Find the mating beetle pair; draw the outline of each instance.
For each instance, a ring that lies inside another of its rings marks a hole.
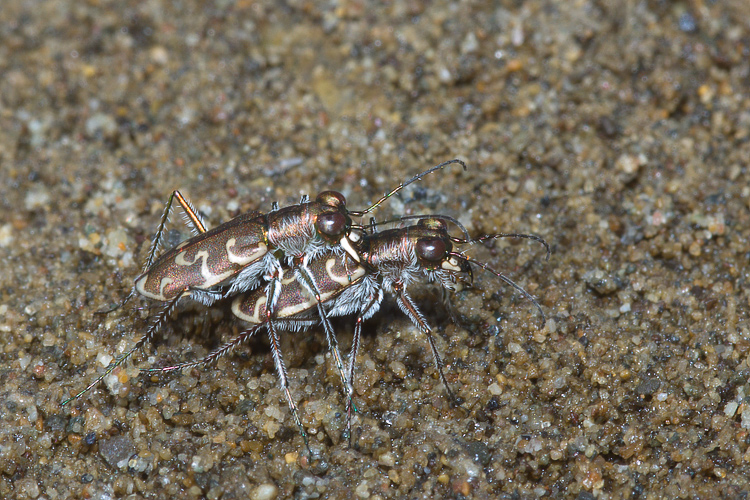
[[[337,246],[357,258],[351,242],[358,240],[357,228],[353,227],[351,217],[361,217],[374,210],[387,199],[405,187],[431,173],[452,164],[466,165],[460,160],[450,160],[429,169],[402,183],[363,211],[348,211],[343,194],[333,191],[322,192],[312,203],[305,196],[299,204],[280,209],[275,205],[267,215],[256,212],[245,213],[208,231],[199,214],[179,191],[174,191],[168,201],[152,244],[142,274],[136,278],[134,287],[118,309],[137,293],[151,299],[166,302],[166,306],[156,315],[145,333],[135,346],[112,363],[103,374],[77,394],[62,402],[62,406],[86,393],[142,346],[161,328],[181,298],[188,296],[208,306],[221,298],[243,292],[264,283],[271,300],[266,307],[267,316],[272,318],[283,264],[294,266],[300,280],[314,296],[319,296],[307,263],[323,250]],[[174,200],[180,204],[193,229],[197,234],[156,258]],[[325,315],[321,314],[329,345],[344,383],[346,379],[334,335]]]
[[[455,223],[467,234],[456,220],[442,216],[420,216],[417,224],[376,233],[374,223],[369,234],[363,226],[353,224],[351,218],[369,213],[398,191],[428,174],[453,163],[465,166],[460,160],[452,160],[436,166],[399,185],[365,210],[349,211],[341,194],[332,191],[324,192],[311,202],[304,198],[300,204],[273,210],[267,214],[247,213],[208,231],[192,206],[178,191],[173,192],[161,221],[144,270],[126,301],[136,293],[166,303],[145,334],[130,351],[121,356],[98,378],[83,390],[63,403],[79,398],[123,362],[137,349],[150,340],[167,319],[181,297],[189,296],[209,306],[219,299],[233,297],[232,310],[236,316],[253,325],[236,338],[198,361],[147,371],[167,371],[210,363],[226,353],[264,327],[268,330],[272,353],[281,384],[295,420],[307,442],[295,404],[289,392],[286,370],[279,346],[279,330],[299,330],[323,322],[329,346],[346,389],[350,410],[355,357],[359,348],[362,322],[377,313],[385,291],[393,293],[399,306],[416,326],[427,335],[441,380],[452,398],[429,325],[406,291],[410,283],[423,280],[438,283],[444,291],[456,290],[464,282],[471,282],[471,263],[490,271],[530,299],[541,313],[541,308],[531,296],[506,277],[483,264],[452,250],[452,243],[469,243],[503,237],[521,237],[534,239],[549,247],[540,237],[520,234],[493,234],[474,239],[453,237],[448,234],[446,220]],[[174,199],[180,203],[197,234],[174,248],[155,258]],[[357,314],[354,340],[346,373],[328,317]]]

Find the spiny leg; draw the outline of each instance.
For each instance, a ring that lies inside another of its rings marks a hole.
[[[62,402],[61,407],[72,401],[78,399],[90,390],[111,373],[132,355],[135,351],[143,346],[147,342],[151,341],[155,332],[161,328],[173,310],[178,300],[182,297],[183,293],[179,293],[175,298],[171,300],[163,310],[158,313],[153,322],[149,327],[147,331],[135,345],[134,347],[119,357],[108,367],[104,373],[93,381],[84,389],[75,395]]]
[[[200,366],[202,367],[211,364],[231,352],[237,347],[251,338],[263,324],[260,324],[242,332],[236,337],[208,354],[204,357],[196,361],[180,363],[176,365],[160,368],[148,368],[140,370],[151,374],[156,373],[165,373]]]
[[[206,229],[202,219],[192,205],[178,190],[174,190],[169,198],[150,248],[148,257],[143,267],[144,272],[148,270],[152,265],[158,250],[161,245],[165,226],[168,221],[173,201],[176,199],[183,209],[186,221],[191,223],[196,233],[204,233]],[[121,308],[131,299],[136,295],[135,289],[131,289],[130,293],[119,303],[111,308],[94,312],[97,315],[107,315]]]
[[[134,297],[136,293],[134,287],[124,299],[114,306],[110,308],[102,310],[94,311],[93,315],[103,315],[101,316],[107,315],[123,307]]]
[[[435,365],[441,380],[452,402],[458,406],[461,406],[461,400],[457,398],[451,389],[445,376],[443,369],[443,363],[434,341],[431,328],[427,323],[422,314],[413,302],[406,292],[405,287],[399,285],[394,287],[397,303],[401,309],[420,330],[426,335],[433,354]]]
[[[171,195],[175,197],[182,207],[184,216],[187,222],[191,223],[196,234],[200,234],[206,232],[205,225],[201,217],[190,202],[185,198],[181,194],[177,189]]]
[[[348,379],[353,391],[354,369],[357,355],[360,347],[362,327],[364,319],[372,316],[372,308],[378,306],[382,298],[382,293],[379,291],[371,298],[367,305],[358,315],[356,320],[351,350],[349,355],[348,374]],[[351,436],[352,410],[357,411],[354,406],[352,398],[349,398],[346,411],[347,413],[347,420],[345,430],[345,435],[351,448]]]
[[[206,232],[205,226],[200,216],[189,201],[177,190],[174,190],[169,198],[162,216],[151,246],[148,257],[144,266],[144,272],[148,270],[152,265],[162,241],[166,225],[169,219],[172,205],[175,198],[181,206],[184,212],[186,221],[190,222],[193,226],[193,230],[198,234]]]
[[[336,336],[327,314],[324,309],[321,299],[321,294],[315,281],[306,266],[303,264],[297,267],[297,277],[310,294],[316,299],[318,312],[325,331],[328,345],[333,357],[346,393],[347,399],[347,408],[352,405],[353,389],[351,381],[346,375]]]
[[[164,230],[175,198],[183,209],[186,220],[193,225],[193,230],[197,233],[204,233],[206,229],[202,219],[192,205],[178,190],[174,190],[168,200],[155,235],[146,261],[143,268],[145,272],[151,267],[162,241]],[[118,359],[106,370],[104,374],[95,380],[81,392],[73,397],[66,400],[61,404],[64,405],[73,400],[78,398],[87,392],[113,371],[116,367],[120,365],[147,341],[151,340],[156,332],[163,324],[171,313],[177,302],[186,292],[184,291],[170,301],[167,306],[157,317],[146,333],[136,344],[133,348]],[[124,306],[136,293],[134,287],[122,302],[111,308],[93,313],[100,315],[106,315]]]
[[[450,294],[449,290],[444,287],[440,287],[441,300],[453,323],[466,330],[469,330],[465,326],[459,319],[456,313],[452,303]]]
[[[262,327],[267,325],[262,323],[242,332],[236,337],[208,354],[204,357],[198,360],[161,368],[147,368],[140,370],[149,373],[163,373],[181,370],[186,368],[201,367],[207,366],[215,362],[222,357],[228,355],[239,346],[247,341]],[[295,323],[301,328],[306,328],[317,324],[317,320],[297,320]]]
[[[311,458],[313,454],[310,448],[307,435],[301,422],[298,408],[291,395],[286,367],[282,356],[279,335],[274,322],[273,318],[275,311],[275,305],[277,301],[281,286],[280,279],[276,277],[270,280],[266,288],[266,296],[268,300],[265,307],[266,319],[264,323],[267,328],[272,355],[281,387],[286,397],[293,418],[300,431],[306,448]]]

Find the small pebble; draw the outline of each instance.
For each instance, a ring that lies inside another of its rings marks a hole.
[[[270,483],[264,483],[259,486],[254,490],[250,496],[251,500],[272,500],[276,498],[278,494],[278,488],[274,484]]]
[[[112,467],[123,468],[127,465],[129,458],[136,452],[136,448],[130,438],[124,435],[119,435],[100,442],[99,449],[101,455]]]

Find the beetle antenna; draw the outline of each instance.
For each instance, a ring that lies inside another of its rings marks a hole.
[[[460,253],[450,252],[451,255],[459,259],[462,259],[476,265],[493,274],[513,288],[531,302],[539,312],[542,318],[540,329],[543,328],[546,323],[546,316],[537,300],[528,292],[505,275],[493,269],[486,264],[461,254]]]
[[[445,167],[452,164],[458,164],[462,166],[464,170],[468,170],[466,165],[462,160],[454,159],[439,164],[421,173],[402,183],[394,189],[383,196],[368,208],[362,211],[350,211],[349,214],[354,217],[362,216],[374,210],[389,198],[410,184],[420,180],[424,177],[437,170],[443,169]]]
[[[540,243],[545,247],[546,253],[545,261],[550,259],[551,251],[549,244],[541,237],[533,234],[513,233],[494,233],[496,234],[485,235],[475,238],[460,239],[451,236],[451,240],[456,243],[465,244],[472,244],[499,238],[513,238],[528,239],[536,241]]]

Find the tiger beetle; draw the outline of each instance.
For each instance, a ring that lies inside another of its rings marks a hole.
[[[201,217],[188,200],[177,190],[170,195],[148,255],[142,274],[137,277],[130,293],[120,304],[106,313],[121,307],[137,294],[167,304],[156,314],[146,332],[133,347],[110,364],[104,373],[75,395],[63,401],[61,406],[79,398],[95,386],[154,336],[167,320],[182,297],[190,297],[208,306],[221,299],[263,286],[268,299],[264,310],[270,331],[275,328],[273,321],[284,263],[294,269],[294,277],[316,300],[316,306],[325,330],[328,344],[343,383],[347,381],[336,338],[323,309],[318,286],[308,264],[327,250],[338,246],[356,260],[360,260],[355,245],[363,231],[361,227],[352,223],[351,217],[361,217],[373,211],[389,198],[410,184],[451,164],[459,164],[466,170],[466,164],[457,158],[439,164],[403,182],[364,210],[354,211],[347,210],[345,197],[337,191],[323,191],[312,203],[305,195],[299,204],[278,209],[276,203],[268,214],[253,212],[243,214],[210,230],[206,229]],[[174,200],[178,202],[197,234],[156,258]]]
[[[264,312],[269,296],[262,287],[239,295],[232,301],[232,311],[239,318],[253,326],[199,360],[162,368],[146,369],[149,373],[166,372],[210,364],[230,352],[265,327],[268,332],[272,354],[281,386],[295,421],[307,446],[307,438],[299,417],[299,411],[290,393],[287,373],[280,348],[278,330],[297,331],[310,327],[318,322],[314,315],[317,311],[316,304],[322,303],[327,317],[356,315],[355,329],[345,382],[347,394],[347,421],[345,433],[351,438],[350,432],[355,359],[360,346],[362,323],[378,311],[385,292],[394,294],[399,307],[428,339],[438,374],[452,402],[458,401],[450,387],[444,374],[442,361],[433,338],[432,331],[423,314],[408,295],[407,286],[416,281],[435,282],[442,288],[444,301],[449,305],[448,291],[459,291],[464,283],[471,284],[473,280],[471,263],[492,273],[532,302],[539,312],[544,326],[545,316],[538,302],[526,291],[503,274],[483,263],[453,250],[453,244],[471,244],[505,237],[533,239],[543,244],[549,257],[550,248],[542,238],[530,234],[500,233],[471,238],[456,238],[448,233],[446,220],[454,222],[466,233],[458,222],[448,216],[430,216],[419,220],[416,225],[364,235],[356,245],[358,260],[339,249],[331,249],[308,264],[319,288],[320,296],[315,298],[294,276],[291,268],[285,267],[274,316],[270,318]]]

